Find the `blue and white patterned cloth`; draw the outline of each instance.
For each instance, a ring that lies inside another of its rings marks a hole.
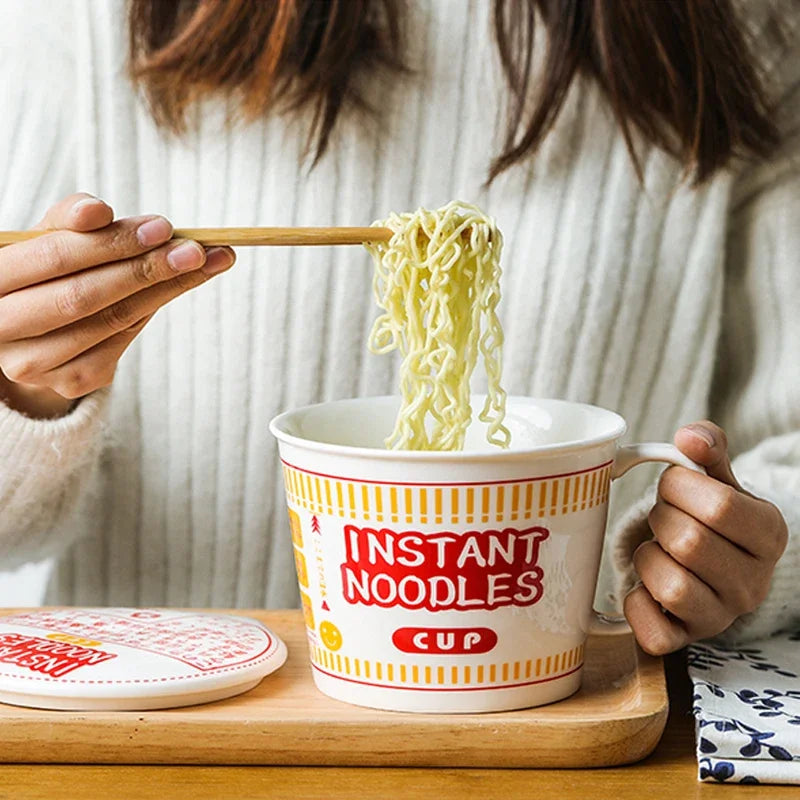
[[[735,649],[699,644],[689,647],[689,674],[693,684],[693,710],[696,720],[697,754],[700,780],[718,782],[800,784],[800,630]]]

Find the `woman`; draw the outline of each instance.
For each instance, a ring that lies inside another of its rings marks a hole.
[[[629,420],[632,440],[669,438],[708,470],[708,477],[670,468],[659,483],[643,469],[616,487],[601,602],[624,607],[639,641],[650,652],[665,653],[698,638],[740,639],[769,634],[799,618],[792,579],[800,563],[800,380],[794,343],[798,342],[798,57],[791,40],[800,15],[791,0],[757,0],[731,8],[726,0],[600,2],[525,0],[499,2],[361,0],[353,3],[131,0],[127,31],[120,3],[39,2],[4,5],[2,60],[7,115],[0,129],[5,152],[0,218],[6,228],[28,225],[35,211],[54,203],[39,224],[53,233],[0,251],[0,359],[4,404],[0,410],[0,566],[57,555],[46,602],[231,607],[291,605],[297,600],[279,471],[266,423],[276,411],[324,399],[394,391],[397,363],[365,352],[373,312],[369,261],[363,252],[347,248],[244,251],[230,274],[231,250],[170,241],[170,219],[183,226],[365,224],[392,211],[464,198],[491,211],[504,233],[505,385],[513,393],[571,398],[616,409]]]

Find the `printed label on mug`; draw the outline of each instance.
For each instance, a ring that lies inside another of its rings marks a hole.
[[[442,692],[469,692],[534,686],[574,675],[582,665],[586,621],[593,594],[609,490],[611,461],[577,471],[486,483],[403,483],[318,473],[283,461],[293,545],[313,667],[319,674],[365,687]]]

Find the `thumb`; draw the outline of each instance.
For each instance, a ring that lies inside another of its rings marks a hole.
[[[96,230],[110,224],[113,219],[113,210],[105,202],[87,193],[75,193],[64,198],[49,208],[40,222],[33,228],[37,230],[43,230],[66,229],[81,232],[86,232]]]
[[[733,487],[742,492],[743,490],[733,473],[728,452],[727,438],[723,429],[708,420],[704,420],[684,426],[677,431],[674,438],[675,444],[682,453],[697,463],[705,467],[709,476]]]

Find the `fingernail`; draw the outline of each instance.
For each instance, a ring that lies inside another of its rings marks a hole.
[[[206,262],[201,271],[208,275],[214,275],[224,271],[234,264],[235,257],[232,251],[225,247],[213,247],[208,250],[206,256]]]
[[[180,272],[195,269],[203,265],[205,258],[205,252],[199,244],[193,241],[189,240],[181,243],[174,247],[167,255],[167,261],[174,270]]]
[[[143,246],[150,247],[167,241],[172,236],[172,226],[169,221],[162,217],[159,217],[146,221],[138,227],[136,234],[139,241]]]
[[[88,206],[104,206],[105,204],[102,200],[92,197],[88,197],[80,200],[75,203],[71,209],[72,213],[77,213],[82,208]]]
[[[710,431],[701,426],[693,425],[687,425],[685,429],[706,443],[708,447],[713,447],[716,443],[714,438]]]

